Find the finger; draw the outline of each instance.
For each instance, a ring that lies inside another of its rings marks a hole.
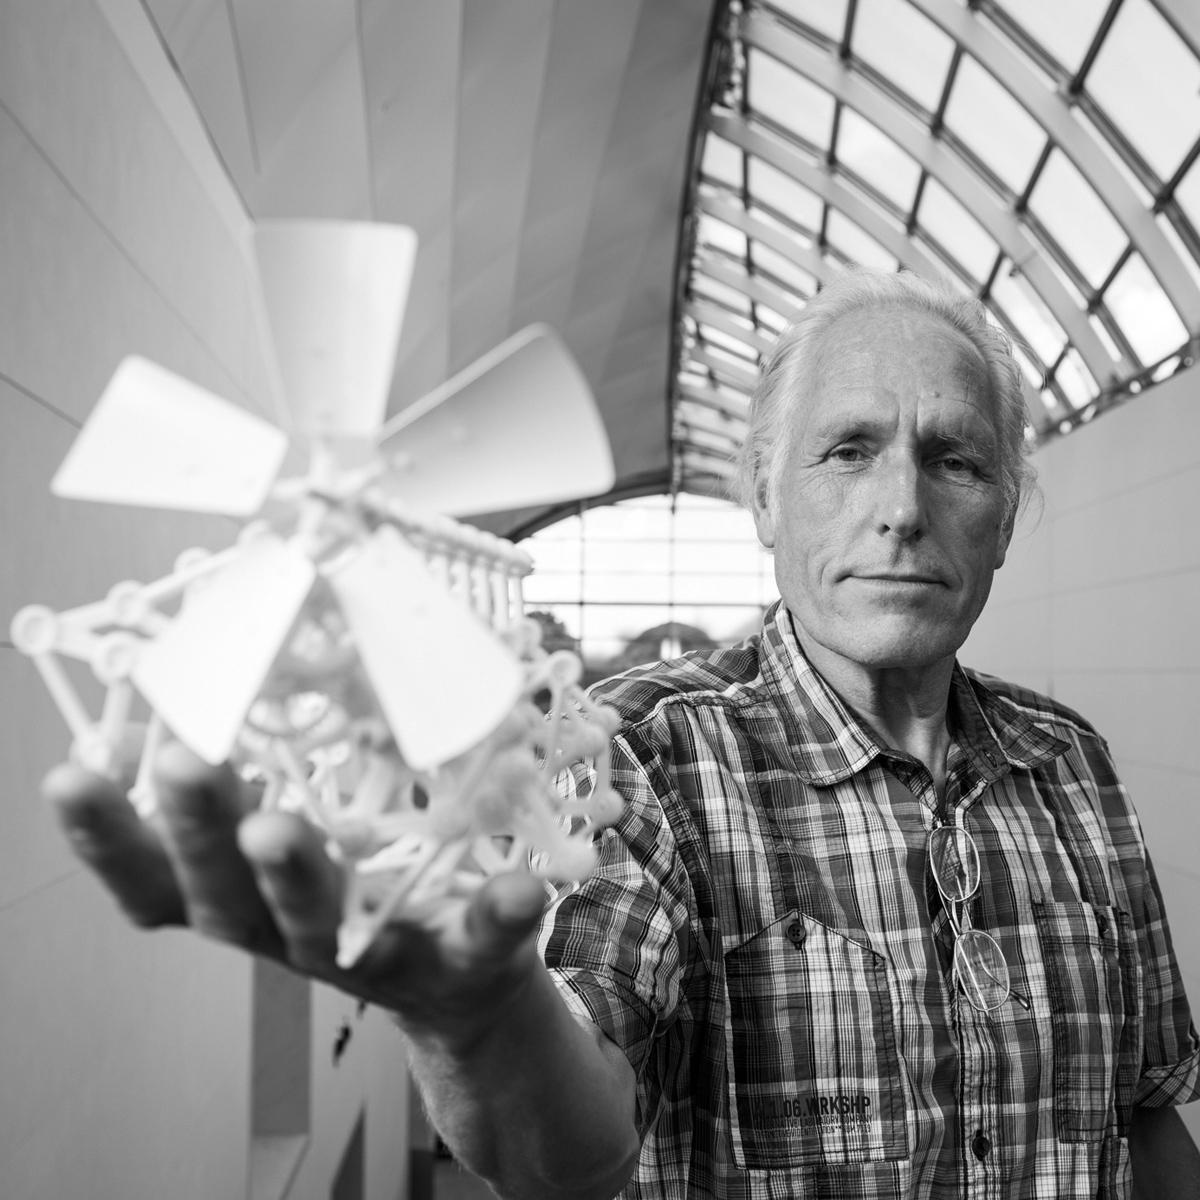
[[[468,938],[477,944],[494,947],[499,957],[509,953],[533,933],[545,909],[547,897],[544,884],[539,878],[526,871],[513,871],[498,875],[488,880],[478,891],[467,909],[465,926]]]
[[[260,893],[252,869],[238,847],[237,828],[247,807],[239,781],[228,766],[211,767],[177,743],[163,749],[155,765],[155,785],[165,846],[179,880],[190,925],[204,934],[264,954],[279,954],[282,944],[268,907]]]
[[[256,813],[241,824],[238,836],[240,848],[252,865],[259,886],[272,911],[274,922],[284,940],[286,957],[295,965],[311,971],[332,972],[337,946],[337,932],[341,917],[342,880],[340,870],[326,853],[319,833],[307,822],[288,813]]]
[[[141,820],[128,800],[112,782],[69,763],[53,770],[42,784],[43,797],[54,806],[60,823],[76,855],[97,874],[132,921],[146,927],[184,923],[186,917],[184,903],[171,863],[157,835]]]

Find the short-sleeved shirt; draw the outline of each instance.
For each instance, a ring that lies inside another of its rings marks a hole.
[[[1079,715],[1039,695],[954,667],[949,713],[952,742],[942,797],[922,763],[883,745],[806,661],[784,608],[774,607],[759,635],[734,648],[635,670],[600,686],[597,696],[623,714],[610,765],[627,810],[601,837],[598,870],[558,898],[544,922],[540,949],[569,1005],[622,1048],[635,1070],[643,1155],[624,1196],[644,1198],[945,1197],[1106,1198],[1130,1194],[1127,1131],[1133,1107],[1178,1104],[1200,1095],[1200,1050],[1138,821],[1103,740]],[[964,914],[998,941],[1011,971],[1012,998],[991,1014],[971,1008],[955,984],[950,963],[955,936],[928,866],[928,836],[936,820],[965,825],[979,849],[982,885]],[[587,790],[591,777],[583,767],[574,784]]]

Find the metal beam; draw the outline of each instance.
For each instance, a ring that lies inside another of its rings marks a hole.
[[[782,227],[748,211],[740,201],[725,195],[705,192],[699,196],[696,207],[701,211],[727,224],[778,253],[822,284],[827,283],[836,273],[836,267],[810,244],[805,244]]]
[[[826,165],[814,163],[779,137],[751,126],[743,118],[721,113],[709,113],[708,126],[715,133],[787,174],[857,225],[890,253],[903,265],[921,274],[935,278],[943,278],[944,270],[909,239],[903,228],[886,217],[879,207],[834,175]]]
[[[681,450],[682,465],[685,472],[690,468],[695,470],[700,474],[712,474],[724,481],[733,479],[736,473],[736,464],[695,446],[683,446]]]
[[[952,0],[910,0],[911,4],[938,25],[980,63],[1025,108],[1076,167],[1112,213],[1192,334],[1200,330],[1200,289],[1131,185],[1106,153],[1077,120],[1063,96],[1047,88],[1022,58],[978,18],[977,14]]]
[[[702,387],[684,380],[676,380],[675,390],[679,396],[703,406],[710,408],[736,421],[745,422],[748,414],[749,405],[745,398],[735,397],[712,387]]]
[[[905,112],[872,83],[772,21],[754,17],[743,22],[745,38],[823,88],[882,131],[961,202],[1023,274],[1074,345],[1100,387],[1133,373],[1136,365],[1122,356],[1115,364],[1076,301],[1015,215],[950,146],[931,135],[927,127]],[[777,138],[767,139],[760,134],[751,152],[760,153],[759,147],[773,152],[773,165],[795,176],[795,163],[811,174],[811,165]],[[729,140],[735,140],[738,130],[748,128],[742,118],[710,117],[730,127],[716,129]]]
[[[758,378],[757,372],[725,360],[704,347],[694,345],[686,353],[685,363],[695,362],[723,378],[725,385],[744,392],[748,395],[757,386]]]
[[[774,336],[762,334],[755,329],[744,324],[729,310],[714,302],[693,297],[687,301],[684,307],[684,312],[698,322],[718,330],[756,350],[761,356],[769,352],[774,343]]]
[[[696,430],[701,430],[713,437],[718,437],[740,444],[747,424],[744,419],[736,418],[705,405],[695,403],[685,396],[677,397],[673,416],[676,421],[683,423]]]
[[[803,301],[792,297],[780,287],[759,275],[752,274],[738,262],[725,256],[709,252],[698,255],[692,267],[693,276],[700,275],[733,288],[749,298],[753,302],[767,307],[789,321],[794,320],[803,308]]]

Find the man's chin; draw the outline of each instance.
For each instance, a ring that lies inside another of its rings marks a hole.
[[[851,661],[872,669],[919,670],[936,666],[954,657],[965,638],[948,637],[944,627],[934,630],[919,624],[875,619],[868,629],[858,631],[836,651]]]

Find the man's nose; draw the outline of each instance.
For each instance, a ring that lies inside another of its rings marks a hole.
[[[921,470],[915,462],[906,457],[885,463],[878,479],[880,490],[877,499],[878,527],[881,534],[894,536],[902,541],[918,539],[927,529],[927,511]]]

